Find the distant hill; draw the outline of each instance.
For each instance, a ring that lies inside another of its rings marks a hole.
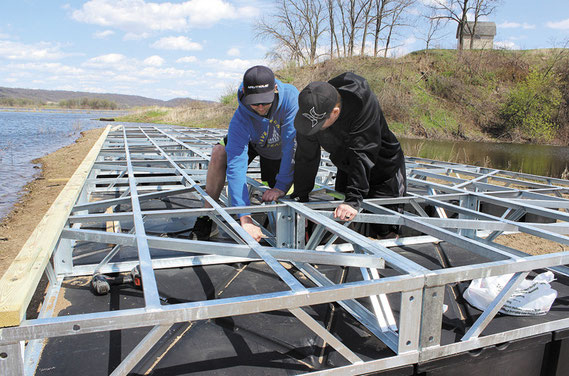
[[[163,106],[170,107],[178,107],[187,105],[191,103],[201,102],[204,103],[214,103],[210,101],[196,100],[188,98],[175,98],[167,101],[163,102]]]
[[[53,102],[57,103],[63,100],[86,98],[93,99],[103,99],[114,102],[121,108],[125,108],[141,106],[155,106],[174,107],[193,102],[209,102],[207,101],[202,101],[189,98],[177,98],[166,101],[133,95],[129,95],[105,93],[96,93],[72,91],[54,90],[48,90],[28,89],[0,87],[0,98],[7,98],[24,99],[43,102]]]

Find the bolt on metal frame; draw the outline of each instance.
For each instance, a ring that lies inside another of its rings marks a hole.
[[[407,157],[408,195],[400,198],[366,199],[354,222],[392,224],[411,229],[421,235],[379,240],[372,240],[353,231],[344,224],[333,219],[332,210],[342,196],[334,191],[335,168],[324,151],[313,194],[317,201],[302,203],[284,199],[280,203],[228,208],[226,192],[217,203],[205,191],[205,181],[211,149],[225,134],[225,130],[149,125],[116,125],[110,132],[52,253],[51,262],[45,270],[49,283],[44,304],[38,318],[23,320],[20,325],[0,329],[0,375],[34,374],[45,338],[150,326],[154,327],[111,374],[127,375],[171,327],[177,323],[286,309],[346,360],[346,365],[314,372],[318,374],[358,374],[393,368],[569,327],[569,314],[564,318],[485,335],[484,331],[516,287],[531,271],[546,268],[568,277],[569,252],[532,256],[494,242],[500,234],[521,232],[568,247],[569,181],[468,165]],[[277,292],[178,304],[162,304],[156,284],[155,270],[253,261],[264,262],[287,287]],[[58,317],[54,316],[55,302],[66,278],[104,273],[127,272],[140,264],[145,307]],[[513,277],[501,293],[459,340],[452,343],[441,343],[445,286],[486,276],[500,275],[513,272]],[[305,311],[307,306],[335,302],[392,351],[392,356],[365,360]],[[397,247],[447,243],[489,260],[483,263],[430,270],[397,252]],[[234,242],[200,241],[154,235],[146,228],[151,222],[190,219],[208,215]],[[212,208],[174,208],[144,211],[142,203],[189,193],[211,204]],[[239,224],[235,216],[241,213],[264,214],[270,222],[263,230],[267,236],[265,244],[257,243]],[[360,268],[362,277],[359,281],[334,283],[314,265]],[[101,248],[102,260],[96,264],[77,263],[81,257],[73,254],[78,242],[106,245]],[[251,191],[261,191],[259,164],[255,161],[250,166],[248,178]],[[121,247],[135,247],[139,260],[112,262]],[[548,223],[518,222],[525,213],[548,219]],[[312,283],[301,282],[282,264],[289,264],[306,276]],[[177,256],[154,258],[150,249],[177,251]],[[397,318],[386,297],[398,295]],[[308,220],[315,223],[315,228],[306,241],[305,225]],[[484,204],[498,209],[499,214],[488,214],[480,209]],[[396,270],[396,276],[382,276],[381,269]],[[105,229],[108,223],[116,224],[116,232]],[[398,204],[406,209],[400,212],[389,208]],[[332,233],[332,238],[322,245],[325,233]],[[426,206],[434,208],[434,214],[427,214]],[[362,298],[369,299],[369,304],[362,304]]]

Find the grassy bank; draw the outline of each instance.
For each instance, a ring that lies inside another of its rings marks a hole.
[[[226,128],[236,107],[221,103],[199,103],[184,106],[171,108],[165,107],[145,107],[130,111],[128,115],[116,118],[117,121],[151,123],[157,123],[179,125],[193,127]]]
[[[292,66],[275,71],[278,78],[301,89],[308,83],[315,80],[327,80],[345,71],[352,71],[366,78],[379,99],[391,128],[398,134],[411,137],[505,141],[565,144],[569,143],[569,49],[549,49],[547,50],[509,51],[499,50],[479,51],[433,50],[415,52],[400,58],[382,58],[360,57],[331,60],[311,66],[296,67]],[[173,108],[160,108],[144,109],[119,120],[128,121],[155,122],[190,126],[226,127],[236,106],[234,93],[221,98],[220,103]]]

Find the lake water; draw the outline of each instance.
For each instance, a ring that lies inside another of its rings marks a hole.
[[[18,198],[23,187],[39,173],[38,165],[33,164],[32,160],[46,155],[74,142],[80,135],[81,131],[105,126],[105,123],[93,119],[117,116],[117,113],[76,111],[63,112],[59,111],[25,112],[17,112],[0,109],[0,218],[7,214]],[[569,148],[539,145],[438,141],[418,139],[400,139],[406,155],[489,167],[546,176],[559,177],[569,168]]]
[[[72,111],[65,112],[57,111],[48,111],[36,112],[30,111],[20,112],[0,109],[0,218],[6,215],[17,200],[23,187],[39,173],[39,166],[35,165],[32,160],[46,155],[64,146],[72,144],[80,135],[81,131],[87,130],[104,126],[106,123],[93,119],[116,116],[117,113],[102,112]]]
[[[569,165],[569,147],[526,144],[442,141],[399,138],[406,155],[493,168],[544,176],[559,178],[568,173]]]

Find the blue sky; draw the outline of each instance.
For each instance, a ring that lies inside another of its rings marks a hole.
[[[247,67],[258,64],[271,64],[263,59],[271,47],[270,41],[255,39],[253,27],[256,20],[271,13],[274,2],[259,0],[189,0],[185,1],[133,0],[91,0],[87,1],[5,0],[0,5],[0,86],[25,88],[117,93],[138,95],[165,100],[180,97],[215,100],[235,88]],[[569,0],[503,0],[490,19],[497,24],[496,46],[510,49],[526,49],[560,47],[569,40]],[[418,31],[408,28],[397,37],[398,48],[392,52],[398,55],[424,48],[424,42],[417,37]],[[437,42],[442,48],[454,48],[456,43],[454,37],[455,26],[454,22],[442,33],[443,37]],[[420,0],[413,11],[416,15],[424,13],[421,4],[430,0]]]

